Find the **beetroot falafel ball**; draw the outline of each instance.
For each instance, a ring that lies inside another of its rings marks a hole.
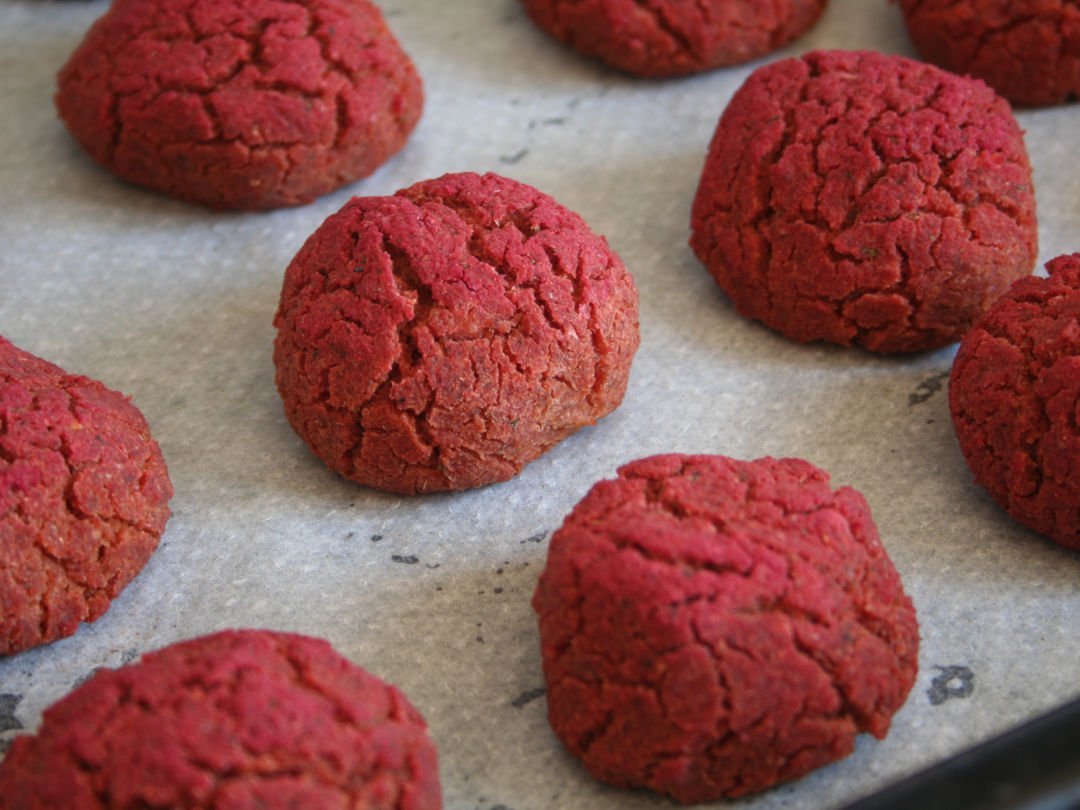
[[[126,397],[89,378],[73,375],[16,347],[0,336],[0,617],[0,655],[11,654],[74,634],[80,623],[96,621],[143,567],[157,547],[168,517],[172,489],[165,463],[142,414]]]
[[[693,3],[677,0],[523,0],[524,8],[537,26],[558,40],[586,56],[596,58],[616,68],[639,76],[660,77],[690,74],[747,61],[771,53],[807,31],[817,22],[828,0],[778,0],[764,4],[758,0],[708,0]]]
[[[421,82],[411,62],[388,29],[378,7],[367,0],[243,0],[117,0],[96,23],[59,73],[56,103],[62,120],[92,158],[125,180],[213,209],[264,209],[301,204],[370,174],[401,148],[417,122],[423,102]]]
[[[689,804],[758,792],[849,754],[858,731],[883,737],[915,680],[919,634],[914,610],[882,545],[863,496],[848,487],[832,491],[826,473],[803,460],[762,458],[748,463],[718,456],[671,455],[640,459],[621,468],[616,479],[597,483],[555,534],[532,602],[538,615],[550,724],[559,738],[596,778],[621,787],[646,787]]]
[[[959,445],[975,479],[1015,520],[1066,547],[1080,550],[1080,317],[1080,253],[1056,258],[1048,263],[1049,278],[1034,276],[1020,280],[991,308],[962,341],[952,368],[949,387],[950,410]]]
[[[720,119],[711,143],[692,210],[692,248],[740,312],[800,342],[825,341],[886,353],[928,350],[957,340],[1011,283],[1034,270],[1037,235],[1032,175],[1021,131],[1006,102],[980,81],[957,76],[925,63],[869,52],[826,51],[774,62],[755,71],[735,94]]]
[[[145,655],[139,662],[114,670],[101,670],[47,710],[37,735],[17,737],[0,766],[0,792],[4,806],[33,810],[73,810],[147,807],[192,808],[367,808],[371,810],[439,810],[441,801],[435,749],[421,715],[399,691],[340,656],[322,639],[258,630],[226,631],[179,643]]]
[[[1080,5],[1073,0],[932,0],[897,0],[910,37],[923,58],[953,72],[975,76],[985,81],[1013,104],[1028,106],[1054,105],[1074,100],[1080,95]]]
[[[583,426],[592,424],[618,406],[625,392],[631,361],[639,342],[636,287],[619,258],[579,216],[532,187],[497,175],[464,173],[421,182],[390,197],[354,198],[311,235],[286,271],[276,320],[275,375],[290,423],[318,456],[341,475],[367,486],[403,493],[466,489],[509,479],[528,463]]]

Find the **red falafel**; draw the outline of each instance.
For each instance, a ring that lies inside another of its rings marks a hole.
[[[367,0],[312,0],[303,4],[282,0],[117,0],[93,26],[59,73],[56,102],[60,115],[74,137],[98,163],[130,182],[214,209],[264,209],[301,204],[370,174],[401,148],[417,122],[423,102],[421,82],[411,61],[390,32],[377,6]]]
[[[636,286],[616,253],[577,215],[533,187],[493,174],[461,173],[421,182],[388,197],[354,198],[316,230],[287,268],[276,318],[275,377],[290,422],[319,458],[340,474],[366,486],[403,493],[458,490],[510,479],[525,465],[580,428],[595,422],[621,404],[639,338]]]
[[[826,341],[890,354],[935,348],[956,341],[1013,281],[1032,272],[1038,245],[1031,169],[1021,131],[1006,102],[984,84],[913,60],[870,52],[824,51],[772,63],[755,71],[732,98],[716,127],[693,205],[691,246],[739,312],[800,342]]]
[[[0,607],[0,654],[11,654],[74,634],[80,623],[97,620],[146,563],[158,545],[167,520],[172,489],[165,463],[142,414],[126,397],[84,376],[72,375],[0,338]]]
[[[903,0],[896,0],[900,6],[908,33],[923,58],[955,73],[972,75],[983,80],[1013,104],[1025,106],[1047,106],[1075,100],[1080,94],[1080,3],[1073,0]]]
[[[881,542],[864,498],[852,488],[831,489],[826,473],[803,460],[762,458],[748,463],[723,457],[670,455],[635,460],[592,488],[555,534],[532,602],[538,615],[550,724],[558,737],[595,777],[621,787],[646,787],[688,804],[746,795],[801,776],[851,752],[856,733],[866,731],[884,738],[893,715],[904,702],[917,672],[918,628],[913,607]]]
[[[998,301],[962,340],[951,369],[949,388],[950,410],[959,446],[976,480],[1015,520],[1066,547],[1080,549],[1080,311],[1080,253],[1058,257],[1047,264],[1049,278],[1034,276],[1020,280]]]
[[[145,807],[196,808],[367,808],[371,810],[437,810],[442,806],[435,749],[422,717],[401,692],[338,655],[325,641],[292,634],[248,630],[223,632],[171,645],[118,670],[101,670],[47,710],[37,734],[17,737],[0,766],[0,804],[7,808],[69,810]]]
[[[695,73],[748,61],[776,50],[814,26],[826,6],[826,0],[779,0],[765,4],[757,0],[708,0],[692,3],[676,0],[522,0],[528,15],[539,28],[585,56],[595,58],[624,71],[645,77],[665,77]]]

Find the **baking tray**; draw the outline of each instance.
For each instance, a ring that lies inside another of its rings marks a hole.
[[[591,485],[631,458],[668,451],[804,457],[864,493],[918,612],[922,634],[919,678],[885,741],[861,736],[850,758],[737,805],[758,808],[840,807],[1080,695],[1080,557],[1017,526],[974,486],[953,438],[944,388],[954,349],[890,358],[835,347],[798,345],[738,316],[687,247],[689,210],[708,141],[723,106],[757,62],[686,79],[643,82],[578,58],[534,29],[515,0],[386,0],[381,7],[425,80],[425,116],[404,151],[371,177],[303,207],[264,213],[213,213],[125,185],[87,160],[57,120],[52,101],[56,72],[107,2],[0,1],[0,334],[35,354],[124,391],[145,414],[168,462],[176,493],[162,547],[104,617],[68,639],[0,661],[0,744],[37,727],[42,711],[98,667],[117,667],[149,649],[228,626],[264,627],[326,637],[345,656],[402,688],[427,717],[440,751],[447,808],[632,810],[670,806],[662,797],[603,787],[566,755],[546,724],[536,625],[529,603],[551,534]],[[339,479],[314,458],[287,425],[273,383],[271,322],[285,267],[307,235],[354,194],[387,194],[421,179],[461,170],[498,172],[534,185],[581,214],[621,255],[640,287],[642,340],[623,407],[563,443],[508,483],[454,495],[403,498],[366,490]],[[1018,113],[1034,166],[1040,225],[1040,262],[1080,248],[1080,164],[1075,159],[1076,106]],[[817,28],[769,60],[818,48],[866,48],[913,56],[895,6],[879,0],[832,0]]]

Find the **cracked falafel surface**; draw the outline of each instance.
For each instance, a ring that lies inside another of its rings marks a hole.
[[[0,808],[103,810],[140,807],[240,810],[259,808],[364,808],[368,810],[438,810],[441,806],[436,751],[422,716],[400,691],[342,657],[321,639],[262,630],[230,630],[177,643],[145,655],[139,662],[114,670],[102,669],[46,711],[37,734],[17,737],[0,766]]]
[[[315,231],[286,270],[278,312],[274,355],[278,388],[291,424],[317,455],[339,474],[369,487],[405,493],[466,489],[505,480],[567,436],[614,410],[622,400],[639,338],[636,287],[618,256],[579,216],[531,186],[493,174],[460,173],[418,183],[389,197],[354,198]]]
[[[956,73],[973,75],[985,81],[1013,104],[1028,106],[1045,106],[1074,101],[1080,96],[1080,3],[1075,0],[895,0],[900,7],[910,37],[923,58]]]
[[[0,654],[12,654],[71,635],[81,622],[95,621],[142,568],[157,547],[167,521],[172,488],[162,456],[143,416],[126,397],[87,377],[72,375],[0,338],[0,618]]]
[[[757,68],[731,99],[715,129],[691,212],[692,249],[740,312],[799,342],[824,341],[886,353],[920,351],[955,342],[1014,280],[1032,272],[1037,252],[1037,228],[1032,173],[1021,131],[1006,101],[981,82],[898,56],[858,51],[820,51]]]
[[[523,0],[524,7],[535,24],[558,40],[583,54],[630,73],[648,77],[678,76],[745,62],[776,50],[814,26],[826,5],[826,0],[776,0],[766,3],[755,0],[706,0],[692,3],[676,0]]]
[[[642,459],[620,467],[617,478],[596,484],[555,533],[532,603],[538,615],[550,724],[570,752],[597,778],[621,787],[646,787],[689,804],[746,795],[795,778],[850,753],[856,733],[867,731],[882,738],[913,684],[917,670],[918,628],[914,609],[879,538],[864,497],[848,486],[834,491],[825,472],[803,460],[764,458],[748,462],[717,456],[669,454]]]
[[[961,342],[950,373],[949,390],[950,411],[959,446],[975,479],[1015,520],[1068,548],[1080,550],[1080,254],[1070,254],[1047,262],[1048,277],[1034,276],[1020,280],[984,316]]]
[[[93,26],[58,74],[57,110],[71,133],[94,160],[129,182],[214,209],[265,209],[300,204],[368,175],[402,147],[419,118],[423,101],[422,84],[412,63],[390,32],[377,6],[367,0],[117,0]]]

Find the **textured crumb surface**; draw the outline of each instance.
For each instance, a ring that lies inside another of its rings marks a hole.
[[[355,198],[318,228],[287,269],[276,320],[277,383],[291,423],[319,457],[339,473],[367,486],[407,493],[464,489],[504,480],[564,438],[613,410],[622,400],[638,339],[637,292],[619,257],[578,216],[534,188],[500,176],[464,173],[421,182],[391,197]]]
[[[949,389],[951,413],[960,447],[976,479],[1015,520],[1067,547],[1080,550],[1080,318],[1080,253],[1056,258],[1047,264],[1049,278],[1033,277],[1017,282],[962,341],[952,369]]]
[[[81,622],[95,621],[142,568],[156,548],[169,515],[168,502],[173,493],[163,458],[141,413],[124,396],[87,377],[72,375],[0,338],[0,620],[0,654],[11,654],[73,634]]]
[[[1080,94],[1080,4],[1073,0],[895,0],[899,4],[909,35],[923,57],[955,73],[972,75],[984,80],[1015,105],[1042,106],[1075,101]]]
[[[669,0],[521,0],[534,24],[575,50],[633,74],[649,77],[679,76],[746,62],[776,50],[811,29],[825,8],[827,0],[777,0],[765,3],[754,0],[707,0],[695,3]]]
[[[215,209],[263,209],[305,203],[344,184],[368,175],[400,149],[418,120],[422,105],[422,85],[413,65],[387,27],[377,6],[367,0],[252,0],[120,0],[97,21],[59,73],[56,103],[62,120],[91,157],[127,181]]]
[[[38,734],[17,738],[0,767],[0,808],[90,810],[120,808],[307,808],[385,810],[437,810],[441,805],[435,749],[421,716],[401,692],[338,655],[326,642],[304,636],[251,630],[228,631],[172,645],[118,670],[101,670],[46,712]]]
[[[793,779],[850,753],[858,731],[885,737],[892,716],[906,698],[917,672],[918,628],[913,607],[882,545],[864,498],[849,487],[833,492],[826,473],[802,460],[765,458],[746,463],[724,457],[666,455],[639,460],[620,468],[618,478],[597,484],[555,533],[533,602],[539,618],[550,722],[557,735],[596,777],[620,786],[648,787],[688,803],[745,795]]]
[[[980,82],[901,57],[873,53],[831,51],[775,62],[754,72],[734,96],[719,120],[703,169],[692,212],[692,248],[741,313],[800,341],[827,341],[887,353],[923,350],[955,342],[1012,281],[1033,271],[1037,247],[1035,200],[1030,166],[1021,131],[1006,102]]]

